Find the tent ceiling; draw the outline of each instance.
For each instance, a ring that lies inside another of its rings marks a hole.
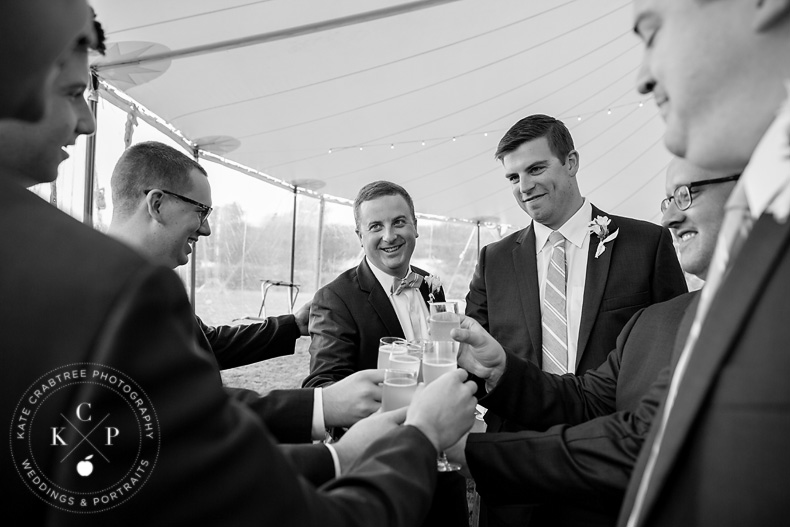
[[[663,171],[670,157],[662,143],[663,124],[653,103],[636,93],[634,88],[642,47],[631,31],[631,2],[620,0],[482,0],[403,2],[376,0],[311,1],[305,0],[134,0],[92,0],[93,5],[108,34],[111,54],[100,62],[100,75],[193,140],[219,136],[228,158],[285,181],[315,179],[326,183],[320,192],[352,199],[361,185],[379,178],[401,183],[412,195],[419,212],[468,219],[485,217],[519,226],[527,220],[515,203],[493,153],[499,138],[517,119],[532,113],[546,113],[563,119],[570,128],[581,156],[580,185],[584,194],[606,211],[658,221],[657,206],[663,194]],[[105,66],[124,58],[142,58],[143,63]],[[169,60],[151,62],[146,57],[175,52]]]

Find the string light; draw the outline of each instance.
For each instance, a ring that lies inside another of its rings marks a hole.
[[[491,133],[503,134],[506,129],[498,129],[480,132],[424,139],[416,140],[410,140],[388,143],[374,143],[361,145],[347,146],[337,146],[333,147],[328,150],[329,154],[344,150],[354,149],[358,148],[359,151],[363,151],[364,147],[377,147],[389,145],[390,150],[394,150],[397,145],[419,144],[421,146],[426,146],[428,142],[435,143],[440,143],[448,141],[456,142],[460,139],[478,137],[488,137]],[[632,107],[644,108],[644,100],[617,105],[595,111],[587,112],[575,115],[576,121],[580,122],[584,119],[604,114],[608,116],[612,115],[614,110],[620,108]],[[571,119],[570,115],[558,119]]]

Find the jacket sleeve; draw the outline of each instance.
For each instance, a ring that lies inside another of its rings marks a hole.
[[[623,353],[630,334],[644,310],[640,310],[629,321],[618,336],[616,348],[609,353],[606,360],[597,368],[579,376],[573,374],[557,375],[544,372],[532,362],[517,357],[507,352],[507,362],[505,371],[498,385],[487,395],[480,400],[480,404],[527,429],[543,430],[551,426],[564,423],[572,425],[615,412],[616,406],[617,384]]]
[[[647,437],[658,406],[665,397],[671,377],[671,368],[662,369],[658,378],[633,412],[619,412],[574,426],[559,425],[542,432],[531,431],[503,433],[469,434],[464,454],[480,494],[502,503],[537,503],[550,501],[560,495],[567,499],[599,497],[621,499],[642,446]]]
[[[466,297],[466,305],[465,314],[480,323],[487,332],[489,329],[487,299],[487,295],[485,279],[485,263],[487,247],[482,247],[475,270],[469,286],[469,291]]]
[[[310,312],[310,327],[311,340],[309,351],[311,356],[310,363],[310,373],[303,382],[303,387],[315,387],[327,385],[342,379],[359,370],[358,363],[360,344],[360,332],[353,315],[341,296],[329,287],[323,287],[315,294]]]
[[[293,314],[274,317],[268,317],[264,322],[237,326],[221,326],[213,327],[205,325],[198,318],[198,322],[209,343],[221,369],[228,369],[294,353],[296,340],[301,336]]]
[[[122,441],[115,459],[140,457],[146,461],[148,478],[127,506],[114,507],[95,514],[75,514],[39,503],[48,510],[47,525],[132,525],[156,523],[163,525],[202,524],[304,526],[416,525],[427,512],[436,481],[435,448],[417,428],[403,425],[392,434],[372,443],[345,475],[317,488],[300,476],[279,449],[261,419],[242,404],[232,400],[217,382],[212,363],[196,348],[194,316],[180,280],[169,270],[163,269],[132,279],[98,328],[92,345],[85,353],[85,361],[115,368],[136,381],[144,392],[137,395],[155,416],[162,441]],[[73,394],[118,415],[118,428],[136,429],[136,413],[123,410],[129,405],[109,390],[88,383]],[[61,470],[54,484],[73,489],[81,477],[73,470]]]
[[[225,387],[229,396],[245,405],[258,415],[278,442],[285,443],[306,443],[312,441],[312,418],[314,399],[313,389],[301,389],[273,390],[263,396],[254,391],[238,388]]]

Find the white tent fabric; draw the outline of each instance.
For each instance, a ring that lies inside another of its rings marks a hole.
[[[561,118],[570,128],[582,161],[578,177],[583,194],[606,211],[658,222],[658,204],[664,193],[664,170],[670,158],[661,141],[664,127],[653,102],[634,90],[643,48],[633,33],[631,2],[620,0],[464,0],[458,1],[314,0],[91,0],[108,35],[109,53],[96,64],[99,76],[179,130],[188,139],[231,160],[284,181],[317,180],[324,184],[319,192],[352,200],[361,185],[379,178],[401,183],[412,194],[418,212],[456,218],[477,219],[522,226],[529,220],[514,201],[500,164],[492,159],[498,140],[515,121],[534,112]]]

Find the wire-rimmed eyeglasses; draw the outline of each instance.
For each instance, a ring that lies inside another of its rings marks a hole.
[[[661,201],[660,208],[662,214],[666,211],[670,203],[674,200],[676,207],[682,211],[686,210],[692,205],[692,198],[691,189],[700,186],[738,180],[740,176],[740,174],[730,176],[694,182],[677,187],[674,191],[672,196],[666,198]]]
[[[201,227],[205,222],[213,209],[213,208],[194,200],[173,192],[162,189],[158,189],[163,193],[172,196],[192,205],[199,207],[197,211],[199,216]],[[146,195],[154,189],[147,189],[143,191]]]

